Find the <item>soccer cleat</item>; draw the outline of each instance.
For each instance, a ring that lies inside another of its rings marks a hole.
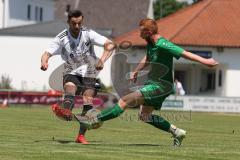
[[[90,143],[85,139],[84,135],[80,134],[79,133],[78,137],[77,137],[75,142],[77,143],[88,144]]]
[[[89,130],[92,129],[93,129],[97,128],[100,123],[100,122],[97,118],[97,117],[81,116],[81,114],[78,114],[74,115],[74,116],[77,121],[79,121],[80,125]]]
[[[186,131],[182,129],[178,128],[177,128],[174,133],[173,138],[174,138],[173,142],[173,146],[179,146],[177,147],[181,146],[183,140],[186,136]]]
[[[52,110],[58,118],[59,118],[66,121],[71,121],[73,117],[73,115],[71,111],[72,110],[61,108],[60,105],[57,103],[52,105]]]

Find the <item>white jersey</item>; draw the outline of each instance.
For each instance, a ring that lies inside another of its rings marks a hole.
[[[90,77],[94,78],[96,77],[98,73],[95,68],[95,66],[97,58],[94,51],[93,45],[103,46],[107,39],[107,38],[99,34],[92,30],[88,29],[84,27],[81,27],[78,38],[76,39],[72,37],[68,29],[63,30],[62,32],[57,35],[51,43],[49,47],[46,51],[53,55],[61,55],[62,59],[65,61],[64,70],[64,74],[69,74],[78,75],[84,77]]]

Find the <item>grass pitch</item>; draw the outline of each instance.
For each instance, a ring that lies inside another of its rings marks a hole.
[[[58,119],[52,114],[50,108],[41,106],[37,107],[19,107],[15,106],[7,109],[0,109],[0,160],[67,160],[118,160],[144,160],[148,159],[153,160],[157,159],[170,160],[235,160],[240,158],[240,114],[198,113],[161,111],[162,115],[178,126],[187,130],[187,137],[183,142],[182,147],[178,148],[172,147],[172,139],[170,135],[151,126],[143,123],[137,120],[137,110],[129,110],[120,118],[111,121],[105,122],[101,128],[96,130],[90,130],[85,137],[92,143],[89,145],[76,144],[74,141],[77,134],[79,125],[75,122],[65,122]]]

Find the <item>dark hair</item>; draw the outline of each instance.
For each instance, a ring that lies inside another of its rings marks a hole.
[[[68,12],[68,20],[69,20],[73,17],[78,17],[83,16],[82,12],[79,10],[72,10]]]

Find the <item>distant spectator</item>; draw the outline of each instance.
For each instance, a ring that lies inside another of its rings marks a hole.
[[[175,85],[174,83],[175,89],[175,94],[178,95],[185,95],[185,90],[184,90],[181,82],[177,79],[175,79]]]

